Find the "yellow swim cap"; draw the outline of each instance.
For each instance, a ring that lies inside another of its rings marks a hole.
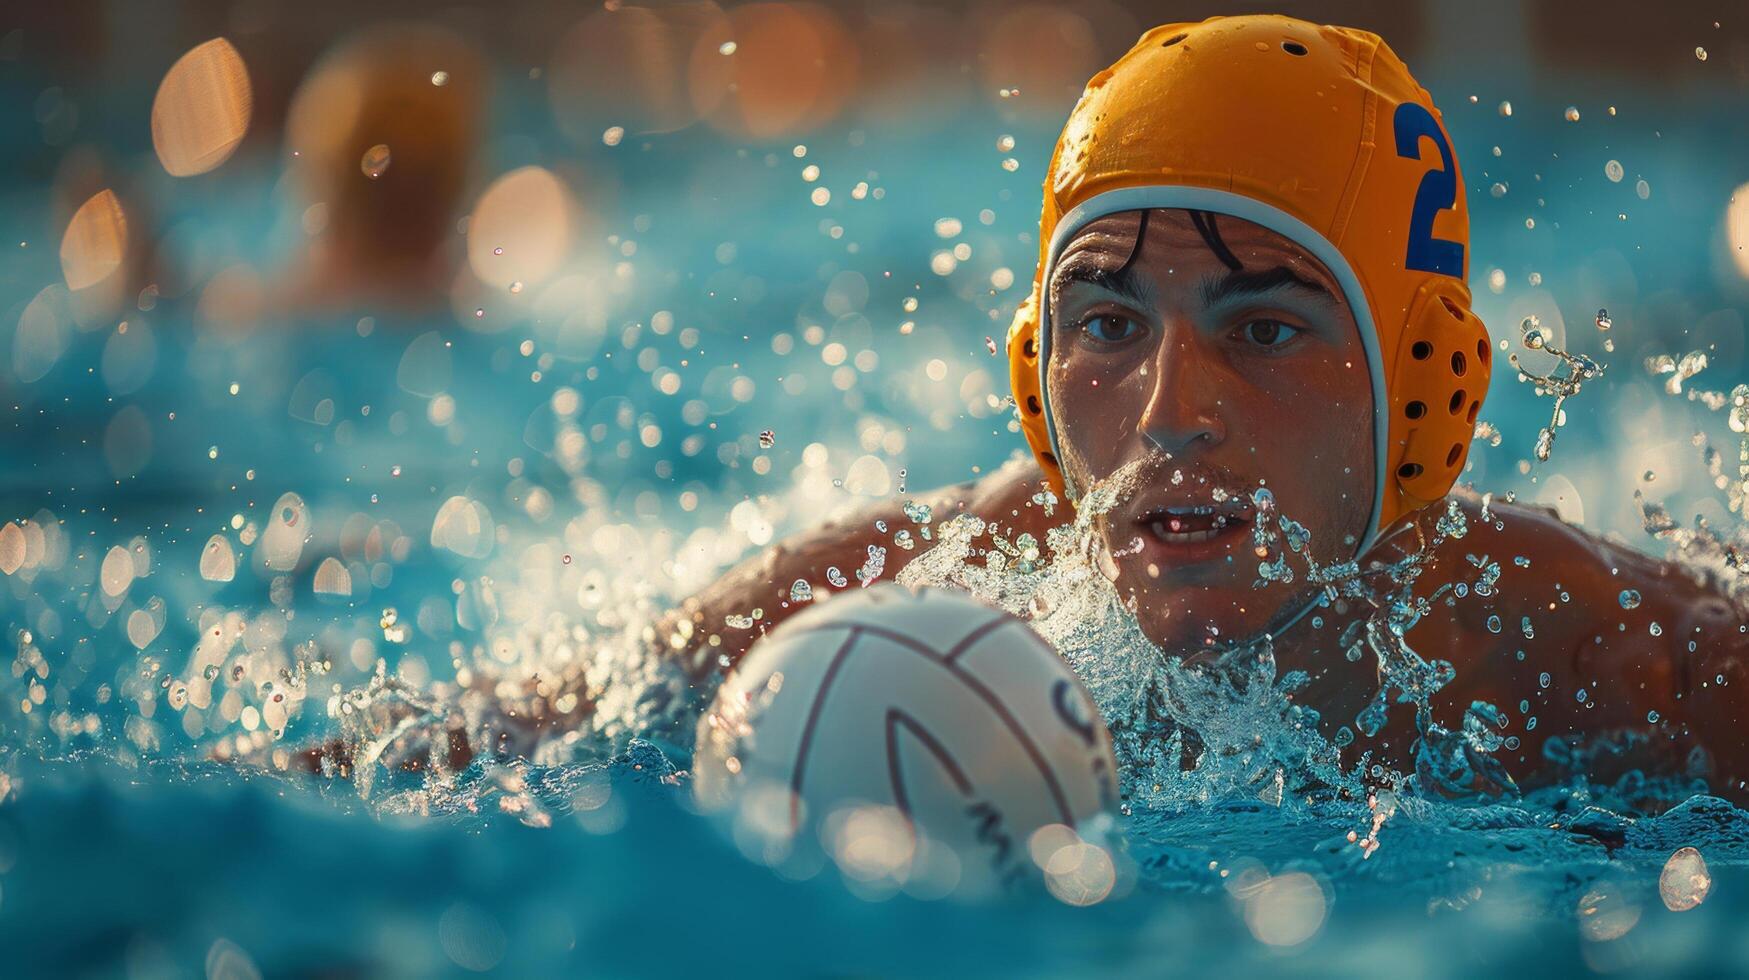
[[[1106,214],[1142,208],[1196,208],[1246,219],[1290,238],[1321,261],[1337,279],[1360,328],[1373,388],[1378,481],[1364,548],[1397,516],[1444,497],[1461,471],[1491,372],[1487,328],[1471,309],[1467,283],[1469,226],[1465,188],[1437,107],[1381,38],[1367,31],[1310,23],[1281,15],[1255,15],[1165,25],[1147,32],[1125,56],[1090,81],[1061,133],[1044,186],[1039,261],[1030,298],[1019,308],[1007,336],[1011,381],[1026,439],[1055,490],[1064,492],[1045,380],[1050,340],[1048,304],[1042,290],[1057,255],[1079,228]]]

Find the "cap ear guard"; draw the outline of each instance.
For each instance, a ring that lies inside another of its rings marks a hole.
[[[1044,397],[1040,389],[1039,346],[1041,283],[1036,276],[1031,293],[1016,311],[1007,336],[1007,350],[1010,366],[1010,380],[1022,431],[1052,490],[1060,496],[1066,495],[1059,462],[1052,451],[1047,421],[1044,417]]]
[[[1391,485],[1401,499],[1382,516],[1381,524],[1387,524],[1400,514],[1443,498],[1464,466],[1491,374],[1492,354],[1485,325],[1471,309],[1469,289],[1459,280],[1440,277],[1427,280],[1416,294],[1391,371]]]

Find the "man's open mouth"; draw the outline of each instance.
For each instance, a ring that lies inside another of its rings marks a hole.
[[[1238,495],[1223,495],[1223,500],[1192,503],[1176,503],[1156,506],[1143,513],[1137,520],[1155,542],[1170,549],[1184,549],[1184,558],[1192,558],[1191,552],[1207,551],[1217,541],[1224,551],[1225,539],[1248,529],[1252,522],[1252,508],[1249,501]]]
[[[1210,505],[1182,508],[1167,508],[1152,515],[1148,522],[1149,528],[1158,539],[1168,543],[1189,543],[1211,540],[1230,528],[1249,523],[1243,517],[1218,512]]]

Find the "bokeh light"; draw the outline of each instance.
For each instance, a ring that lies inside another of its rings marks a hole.
[[[859,51],[835,13],[814,4],[755,3],[733,8],[725,25],[714,25],[700,35],[691,53],[689,83],[695,109],[714,126],[731,135],[754,140],[768,139],[824,125],[835,117],[858,82]],[[731,41],[732,52],[723,53]]]
[[[209,172],[227,161],[245,137],[254,107],[249,77],[242,58],[228,40],[217,37],[194,48],[177,60],[160,82],[151,110],[151,129],[154,148],[163,167],[171,176],[186,177]]]
[[[707,38],[716,38],[719,48],[729,34],[728,17],[712,2],[684,2],[657,7],[615,6],[592,13],[563,36],[554,47],[547,74],[548,95],[556,123],[572,140],[583,144],[598,142],[611,126],[636,134],[663,133],[681,129],[715,108],[727,87],[692,89],[689,77],[694,48]]]
[[[1099,47],[1092,24],[1074,7],[1042,4],[1024,4],[1000,9],[988,23],[981,47],[983,54],[980,67],[986,98],[1003,91],[1011,93],[1012,105],[1032,111],[1056,113],[1073,104],[1089,78],[1101,65]]]
[[[507,291],[519,282],[524,288],[542,285],[568,256],[573,237],[575,209],[570,192],[559,178],[542,167],[530,166],[507,173],[493,182],[479,199],[468,222],[467,258],[475,276],[486,285]]]
[[[1749,182],[1737,187],[1730,195],[1725,217],[1727,243],[1734,266],[1742,277],[1749,278]]]

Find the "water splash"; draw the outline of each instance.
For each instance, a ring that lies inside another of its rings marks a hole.
[[[1523,344],[1529,349],[1546,351],[1560,361],[1548,374],[1538,374],[1527,369],[1520,361],[1515,351],[1508,359],[1518,371],[1518,380],[1522,383],[1533,383],[1538,396],[1552,396],[1554,400],[1550,422],[1540,429],[1532,454],[1540,462],[1545,462],[1550,458],[1557,430],[1566,424],[1564,406],[1567,399],[1579,393],[1584,382],[1602,377],[1603,367],[1588,357],[1563,350],[1551,344],[1537,317],[1529,316],[1520,325]],[[1566,374],[1559,373],[1564,366]]]
[[[1454,500],[1431,534],[1393,562],[1317,561],[1305,526],[1279,513],[1268,491],[1252,493],[1254,549],[1260,560],[1257,587],[1279,588],[1296,581],[1291,555],[1315,601],[1328,608],[1339,600],[1366,611],[1346,628],[1338,644],[1354,659],[1370,653],[1379,665],[1380,688],[1356,723],[1369,736],[1381,730],[1390,704],[1411,703],[1420,744],[1412,776],[1372,762],[1369,752],[1344,760],[1354,734],[1324,736],[1318,711],[1294,698],[1309,681],[1302,670],[1280,674],[1269,636],[1216,645],[1193,658],[1157,647],[1146,637],[1106,571],[1096,520],[1135,490],[1145,465],[1138,461],[1090,488],[1079,502],[1075,521],[1049,531],[1045,556],[1015,561],[1019,546],[1000,540],[976,563],[972,543],[991,528],[977,516],[961,515],[940,528],[940,544],[900,571],[900,584],[955,586],[1027,619],[1084,678],[1111,728],[1131,802],[1174,809],[1239,795],[1277,804],[1319,792],[1360,800],[1375,786],[1395,792],[1421,788],[1442,795],[1515,792],[1512,782],[1492,754],[1503,742],[1504,715],[1491,705],[1476,703],[1450,730],[1433,719],[1431,697],[1455,676],[1451,664],[1423,659],[1404,636],[1429,609],[1457,587],[1474,596],[1490,595],[1501,572],[1498,562],[1476,559],[1474,582],[1445,585],[1428,597],[1414,597],[1411,591],[1440,545],[1467,532],[1467,519]]]

